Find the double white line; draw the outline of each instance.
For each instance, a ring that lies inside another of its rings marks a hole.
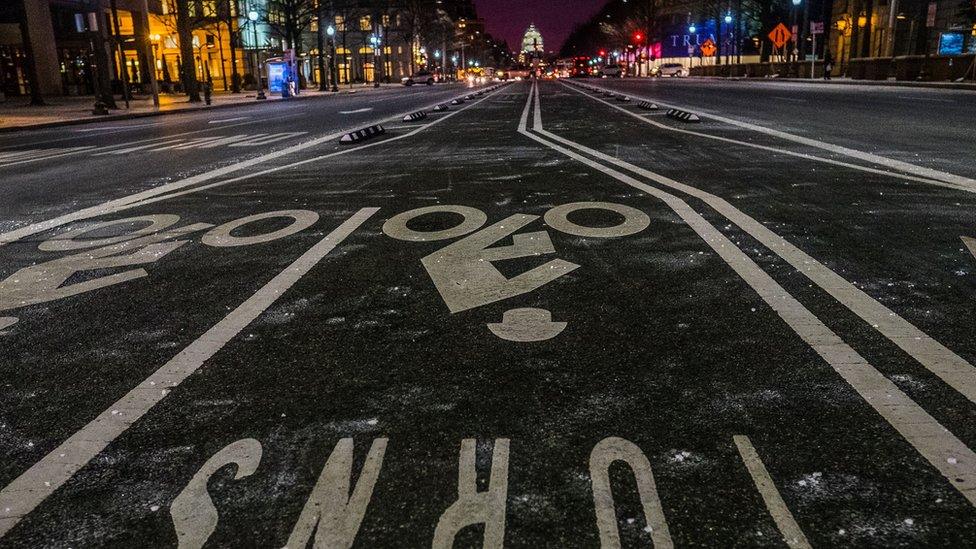
[[[538,86],[533,85],[519,124],[520,134],[664,202],[691,228],[814,350],[883,418],[895,429],[972,504],[976,506],[976,454],[903,392],[764,271],[736,245],[679,197],[660,188],[669,188],[700,199],[792,265],[840,302],[853,311],[972,402],[976,402],[976,369],[963,359],[811,257],[719,197],[615,158],[546,131],[543,127]],[[532,129],[528,127],[530,108],[534,96],[535,102]],[[641,178],[634,177],[615,168],[624,170]]]

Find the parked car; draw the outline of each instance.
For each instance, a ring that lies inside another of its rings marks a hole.
[[[673,77],[688,77],[690,74],[687,68],[679,63],[666,63],[652,69],[651,74],[652,76]]]
[[[600,68],[601,75],[607,77],[620,77],[622,74],[622,68],[618,65],[608,65]]]
[[[431,87],[435,82],[435,74],[425,70],[420,70],[413,74],[413,75],[402,78],[403,85],[407,86],[411,86],[415,84],[425,84]]]

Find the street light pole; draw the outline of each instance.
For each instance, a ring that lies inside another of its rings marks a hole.
[[[251,9],[248,14],[248,18],[251,22],[254,42],[255,58],[254,68],[256,75],[257,95],[255,100],[266,100],[267,98],[264,92],[260,68],[260,59],[258,45],[257,20],[259,16],[258,11]]]

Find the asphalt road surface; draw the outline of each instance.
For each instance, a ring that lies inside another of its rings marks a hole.
[[[976,345],[971,311],[976,285],[976,112],[972,95],[922,90],[675,81],[585,80],[424,89],[396,89],[255,107],[0,136],[0,545],[4,547],[502,547],[763,547],[974,546],[976,540]],[[379,121],[388,133],[360,143],[339,144],[340,134]],[[405,123],[403,114],[478,92],[469,102]],[[666,115],[668,106],[684,107],[702,116],[693,124]]]

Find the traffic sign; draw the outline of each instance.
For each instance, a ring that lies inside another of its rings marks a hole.
[[[780,23],[769,33],[768,37],[777,48],[783,48],[793,35],[784,24]]]
[[[717,50],[715,42],[710,38],[703,42],[700,47],[702,54],[706,57],[710,57],[714,55]]]
[[[810,21],[810,30],[811,34],[824,34],[824,22]]]

